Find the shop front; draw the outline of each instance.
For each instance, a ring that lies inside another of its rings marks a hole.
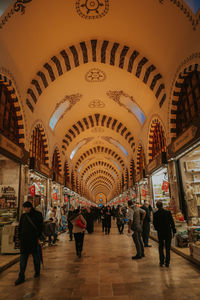
[[[149,194],[149,185],[148,178],[143,178],[142,174],[137,174],[136,179],[137,202],[142,205],[145,201],[147,201],[152,205]]]
[[[184,220],[182,226],[180,225],[177,229],[177,239],[176,246],[182,251],[199,262],[200,264],[200,128],[199,123],[192,125],[181,135],[171,144],[169,145],[168,150],[169,159],[176,165],[177,187],[179,194],[180,205],[181,211],[184,215]]]
[[[53,172],[53,176],[51,184],[51,198],[52,206],[63,206],[65,201],[64,196],[64,180],[62,176],[58,174],[54,173]]]
[[[8,139],[4,135],[0,134],[0,239],[1,253],[14,253],[18,252],[17,240],[16,238],[14,243],[14,238],[17,234],[17,221],[19,220],[20,206],[23,196],[23,183],[24,185],[23,171],[24,165],[28,163],[28,154],[25,150],[14,143]]]
[[[49,180],[51,172],[49,168],[34,158],[31,158],[30,161],[28,181],[28,200],[32,202],[34,207],[40,211],[41,211],[44,217],[46,216],[47,210],[50,203],[49,204],[50,199],[48,191],[49,189]]]
[[[150,179],[150,187],[151,185],[150,192],[152,201],[152,205],[155,209],[156,205],[157,200],[158,201],[162,201],[164,209],[165,208],[171,210],[170,185],[169,187],[168,172],[167,166],[166,153],[164,152],[159,155],[153,160],[151,161],[147,167],[147,174],[149,175]]]

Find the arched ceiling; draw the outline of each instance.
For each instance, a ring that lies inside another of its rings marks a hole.
[[[200,44],[198,19],[199,11],[194,1],[145,0],[141,1],[123,0],[60,0],[56,6],[54,1],[44,0],[13,1],[0,20],[0,71],[9,74],[15,85],[21,98],[28,134],[36,120],[42,120],[47,133],[51,150],[55,144],[59,145],[62,162],[68,161],[69,168],[73,175],[74,184],[79,183],[79,191],[94,201],[99,193],[104,194],[108,200],[122,191],[123,185],[133,174],[131,167],[141,134],[146,131],[152,114],[161,114],[165,111],[169,96],[171,81],[177,67],[187,56],[196,51]],[[1,8],[6,8],[4,0]]]

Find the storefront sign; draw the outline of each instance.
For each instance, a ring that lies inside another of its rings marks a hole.
[[[185,145],[189,142],[196,136],[197,128],[198,127],[192,126],[187,130],[177,139],[175,141],[173,144],[172,149],[173,152],[175,153]]]
[[[166,156],[166,152],[163,152],[161,153],[153,160],[148,164],[147,169],[147,174],[151,174],[155,169],[159,168],[162,164],[166,164],[167,162]]]
[[[30,169],[32,169],[44,174],[45,175],[48,177],[50,177],[51,173],[51,171],[48,166],[45,165],[39,161],[34,158],[30,158]]]
[[[14,143],[4,136],[5,135],[0,134],[0,148],[1,148],[11,154],[16,157],[21,161],[25,163],[27,163],[28,159],[28,152],[27,152]]]

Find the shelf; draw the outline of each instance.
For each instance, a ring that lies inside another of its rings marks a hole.
[[[186,172],[191,173],[200,173],[200,171],[195,170],[191,170],[191,171],[186,170]]]

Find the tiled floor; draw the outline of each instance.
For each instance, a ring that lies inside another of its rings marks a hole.
[[[133,261],[131,257],[135,252],[132,239],[125,234],[119,235],[114,224],[113,225],[110,236],[102,234],[100,226],[95,226],[95,233],[92,235],[85,235],[85,239],[83,255],[81,259],[77,258],[75,254],[75,247],[74,242],[68,242],[69,238],[67,234],[63,234],[58,245],[44,250],[44,269],[42,270],[40,279],[33,279],[33,267],[30,259],[27,269],[26,278],[26,282],[19,286],[15,287],[14,282],[18,275],[19,263],[5,271],[0,276],[0,300],[22,300],[27,299],[34,300],[89,299],[100,299],[137,300],[148,299],[155,300],[159,299],[174,300],[195,300],[200,299],[200,271],[187,261],[174,253],[173,252],[170,269],[158,267],[158,260],[157,243],[151,241],[153,247],[145,250],[146,257],[138,261]]]

